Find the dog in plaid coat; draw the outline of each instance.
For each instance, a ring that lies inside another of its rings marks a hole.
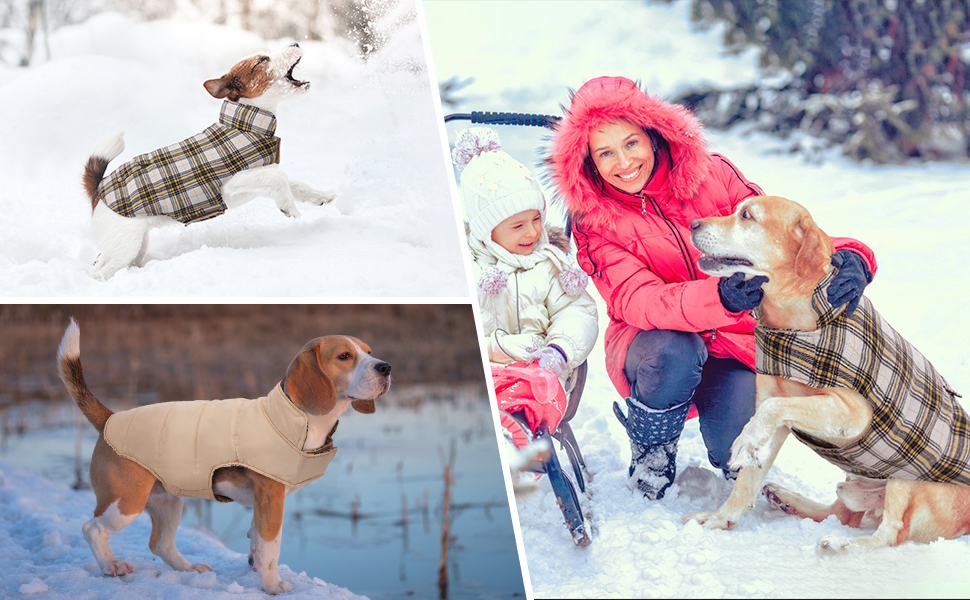
[[[120,133],[109,138],[92,153],[85,166],[83,184],[92,204],[92,236],[101,253],[94,266],[94,276],[104,281],[131,264],[141,264],[146,252],[149,228],[179,221],[186,225],[218,216],[227,210],[261,196],[272,198],[286,216],[297,218],[296,200],[319,205],[331,202],[336,197],[333,192],[317,190],[304,183],[292,180],[279,168],[280,140],[276,136],[276,107],[281,100],[309,90],[309,82],[294,79],[293,71],[302,58],[302,51],[297,43],[273,56],[258,54],[242,60],[220,78],[206,81],[204,85],[209,94],[224,101],[218,121],[200,133],[175,144],[137,156],[104,177],[109,162],[121,154],[125,146]]]
[[[817,549],[822,555],[898,545],[908,541],[928,543],[941,538],[950,539],[970,533],[970,420],[949,385],[928,361],[883,319],[864,295],[854,311],[828,303],[826,290],[836,271],[830,260],[835,250],[830,238],[819,228],[804,207],[780,197],[754,197],[741,203],[733,215],[698,220],[692,223],[692,243],[704,253],[698,265],[713,276],[741,272],[769,277],[757,310],[757,410],[733,444],[730,466],[741,469],[730,496],[716,511],[687,514],[707,528],[730,529],[748,509],[761,489],[770,504],[785,512],[821,522],[833,514],[846,526],[876,528],[869,538],[852,538],[830,535],[819,540]],[[846,473],[848,479],[837,487],[837,500],[830,505],[820,504],[773,483],[760,487],[789,432]]]

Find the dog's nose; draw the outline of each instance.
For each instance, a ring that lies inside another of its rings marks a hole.
[[[694,231],[699,228],[702,224],[702,220],[700,219],[695,219],[691,221],[690,226],[691,231]]]
[[[391,365],[385,362],[382,362],[375,365],[375,370],[382,375],[388,375],[391,370]]]

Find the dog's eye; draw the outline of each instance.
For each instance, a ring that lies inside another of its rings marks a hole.
[[[348,360],[352,358],[352,355],[348,352],[343,352],[345,353],[341,353],[338,357],[339,360]]]
[[[745,220],[753,220],[753,218],[748,210],[744,210],[741,214],[741,218]]]

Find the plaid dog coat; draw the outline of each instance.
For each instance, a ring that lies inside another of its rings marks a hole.
[[[826,289],[837,272],[835,268],[816,286],[812,298],[818,329],[813,332],[765,328],[760,325],[756,328],[756,372],[795,380],[816,388],[835,387],[854,389],[869,401],[874,413],[870,427],[861,439],[843,448],[838,448],[794,430],[796,437],[824,458],[848,472],[875,479],[895,478],[950,483],[970,487],[970,419],[956,399],[957,395],[928,360],[889,325],[864,295],[851,317],[845,317],[845,305],[834,307],[827,301]]]
[[[148,216],[168,216],[185,224],[205,220],[222,214],[227,208],[222,199],[221,188],[230,177],[245,169],[279,162],[280,139],[275,137],[276,119],[272,113],[252,106],[225,100],[220,111],[219,121],[198,134],[180,142],[136,157],[120,166],[101,182],[98,189],[99,196],[111,210],[125,217]]]

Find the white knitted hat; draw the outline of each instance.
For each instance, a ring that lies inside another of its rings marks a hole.
[[[463,203],[471,234],[481,240],[489,240],[493,229],[504,220],[525,210],[538,210],[544,218],[546,201],[541,189],[528,169],[501,149],[496,131],[484,127],[476,127],[463,130],[459,133],[453,154],[453,162],[460,167],[464,166],[460,176]]]

